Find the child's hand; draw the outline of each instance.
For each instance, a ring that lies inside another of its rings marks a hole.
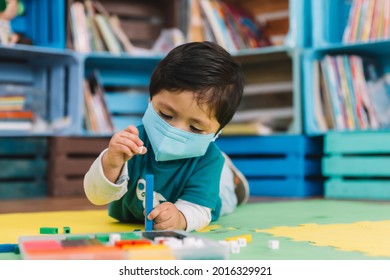
[[[175,205],[169,202],[164,202],[156,207],[149,213],[148,218],[149,220],[153,220],[154,224],[153,230],[185,230],[187,226],[186,220],[183,214],[179,211]]]
[[[145,154],[147,149],[143,146],[143,142],[138,136],[138,129],[134,126],[128,126],[127,128],[114,134],[109,143],[108,150],[106,154],[106,162],[113,167],[122,167],[124,163],[130,159],[137,154]]]
[[[128,126],[127,128],[114,134],[110,140],[107,152],[104,155],[102,159],[103,171],[107,179],[111,181],[111,182],[115,182],[117,179],[125,162],[132,158],[135,154],[145,154],[147,151],[146,147],[143,146],[143,142],[138,136],[138,129],[134,126]]]

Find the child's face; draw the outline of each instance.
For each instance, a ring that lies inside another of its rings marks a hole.
[[[189,91],[184,91],[180,93],[172,93],[164,90],[153,96],[152,103],[155,110],[159,115],[163,119],[172,126],[185,131],[200,134],[205,134],[216,133],[220,126],[212,111],[210,114],[206,104],[200,107],[194,97],[194,93]]]

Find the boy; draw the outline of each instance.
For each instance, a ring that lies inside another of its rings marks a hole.
[[[169,230],[180,229],[189,231],[201,229],[222,214],[232,212],[237,204],[245,202],[248,197],[248,183],[242,175],[221,152],[214,142],[222,129],[232,118],[240,102],[243,93],[244,79],[241,68],[223,48],[212,42],[184,44],[173,49],[159,64],[153,72],[149,88],[150,96],[148,107],[142,119],[142,125],[137,127],[131,126],[113,135],[107,148],[93,164],[84,179],[84,188],[89,201],[98,205],[109,203],[109,215],[123,222],[138,222],[144,220],[145,174],[154,174],[154,208],[147,217],[154,222],[154,230]]]

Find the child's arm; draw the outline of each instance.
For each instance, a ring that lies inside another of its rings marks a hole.
[[[97,205],[102,205],[121,198],[126,193],[127,189],[128,172],[127,171],[127,160],[131,159],[136,154],[142,154],[146,153],[146,148],[141,145],[143,145],[142,141],[138,138],[138,130],[133,126],[129,126],[128,128],[115,134],[111,139],[108,148],[100,154],[84,177],[84,188],[87,198],[93,203]]]

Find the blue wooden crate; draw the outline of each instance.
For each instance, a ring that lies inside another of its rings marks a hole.
[[[103,54],[93,54],[87,56],[85,62],[85,78],[94,70],[98,70],[99,74],[99,79],[105,90],[105,97],[108,109],[110,113],[116,131],[126,128],[129,124],[136,125],[141,124],[143,114],[147,107],[149,95],[148,88],[151,74],[161,59],[161,56],[151,57],[137,57],[127,56],[115,57]]]
[[[9,137],[11,138],[0,138],[0,199],[16,199],[47,196],[47,183],[46,179],[47,173],[47,162],[46,158],[47,154],[47,139],[42,137],[38,138],[30,138],[25,137],[21,138]]]
[[[290,24],[289,28],[289,32],[286,39],[285,44],[291,47],[299,48],[303,48],[310,47],[312,43],[312,32],[311,3],[312,0],[289,0],[289,20]]]
[[[12,20],[11,24],[14,32],[22,34],[31,39],[35,46],[49,47],[63,49],[65,48],[65,0],[23,0],[24,6],[24,13],[18,16]]]
[[[45,120],[49,126],[43,130],[26,131],[0,130],[0,136],[39,135],[66,134],[73,134],[81,132],[82,124],[81,109],[82,111],[82,97],[81,86],[82,74],[81,59],[73,53],[68,51],[59,51],[52,49],[46,49],[19,45],[11,48],[5,47],[0,47],[0,84],[9,85],[9,84],[34,89],[31,91],[39,94],[31,97],[34,100],[39,103],[39,109],[35,112]],[[69,121],[60,129],[55,129],[50,125],[56,122],[68,119]]]
[[[322,137],[309,138],[301,135],[288,135],[286,136],[269,136],[265,137],[257,136],[246,136],[220,137],[216,142],[222,151],[229,155],[236,166],[248,179],[250,187],[250,194],[256,196],[298,197],[321,195],[323,191],[323,180],[321,174]]]
[[[337,43],[341,43],[345,27],[347,26],[349,13],[351,6],[351,0],[312,0],[312,16],[313,24],[312,22],[313,35],[312,35],[314,47],[323,47],[332,44]]]
[[[353,199],[390,200],[390,141],[390,132],[376,131],[331,133],[325,135],[324,144],[325,155],[323,159],[323,174],[329,177],[325,184],[325,198]]]

